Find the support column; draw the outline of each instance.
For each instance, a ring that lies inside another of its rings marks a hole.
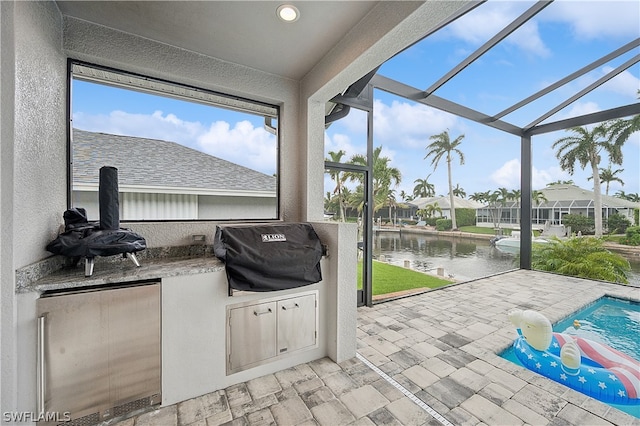
[[[520,227],[521,231],[520,244],[520,268],[531,270],[531,265],[532,224],[531,210],[532,212],[532,161],[531,136],[523,136],[521,139],[521,207],[521,222]]]

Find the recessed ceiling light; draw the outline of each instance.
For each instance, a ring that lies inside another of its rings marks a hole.
[[[300,14],[298,9],[294,5],[282,4],[277,9],[277,14],[280,19],[286,22],[294,22],[298,20]]]

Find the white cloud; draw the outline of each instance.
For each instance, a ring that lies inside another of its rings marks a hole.
[[[351,133],[358,134],[366,136],[367,132],[367,112],[365,111],[354,108],[351,108],[347,116],[332,124],[332,126],[343,128]]]
[[[491,181],[495,183],[498,187],[505,187],[509,189],[518,188],[520,179],[520,161],[516,159],[512,159],[503,164],[500,168],[496,170],[490,175]]]
[[[593,102],[575,102],[569,106],[570,108],[565,112],[561,112],[559,119],[566,119],[580,116],[600,111],[601,110],[597,103]]]
[[[276,138],[260,127],[255,127],[248,120],[237,122],[233,127],[228,123],[223,121],[213,122],[209,128],[199,122],[186,121],[171,113],[165,115],[162,111],[156,111],[152,114],[133,114],[117,110],[105,115],[92,115],[81,113],[74,113],[74,127],[89,131],[148,138],[175,142],[223,159],[269,174],[274,174],[276,166]]]
[[[400,145],[410,148],[424,148],[430,143],[429,137],[447,130],[453,131],[457,123],[457,118],[450,114],[419,104],[411,104],[407,102],[393,101],[391,105],[384,104],[381,100],[374,100],[374,139],[376,146],[392,143],[394,146]]]
[[[349,160],[355,154],[366,155],[366,140],[365,144],[356,147],[353,143],[349,135],[338,133],[331,135],[325,132],[325,157],[330,158],[328,152],[337,152],[341,150],[345,152],[340,161],[345,162]]]
[[[513,159],[506,162],[499,168],[490,174],[490,180],[499,187],[504,187],[508,189],[515,189],[520,188],[520,170],[521,164],[519,159]],[[556,166],[543,169],[532,168],[532,188],[537,189],[544,188],[547,183],[559,180],[568,180],[573,178]]]
[[[191,146],[195,137],[205,129],[201,123],[181,120],[174,114],[163,115],[163,111],[156,111],[152,114],[134,114],[116,110],[106,115],[91,115],[80,112],[73,115],[74,127],[89,131],[97,131],[106,133],[172,141]]]
[[[473,45],[478,46],[482,45],[508,25],[524,11],[523,5],[516,2],[487,2],[468,14],[450,24],[446,29],[452,36],[463,40]],[[515,46],[529,53],[544,57],[548,56],[550,52],[540,36],[536,20],[530,20],[505,39],[505,43]]]
[[[213,122],[205,134],[199,136],[197,140],[203,151],[235,163],[243,165],[270,174],[275,173],[276,159],[276,141],[275,137],[262,128],[254,127],[252,123],[247,120],[242,120],[231,127],[229,123],[224,121]]]
[[[549,8],[549,20],[569,23],[576,38],[579,40],[616,37],[638,37],[640,5],[637,1],[621,1],[583,0],[581,1],[556,1]]]
[[[627,70],[626,70],[616,76],[603,85],[602,88],[615,93],[628,97],[633,102],[637,97],[637,92],[640,87],[640,79]],[[610,66],[602,67],[602,74],[605,75],[614,69]]]
[[[546,57],[550,55],[550,50],[544,43],[540,35],[537,22],[535,20],[531,20],[522,26],[508,37],[505,42],[516,46],[522,49],[526,52],[542,57]]]

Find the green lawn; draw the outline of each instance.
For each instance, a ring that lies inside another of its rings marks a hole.
[[[451,283],[451,281],[442,279],[426,274],[409,269],[381,262],[373,261],[373,295],[382,295],[411,289],[430,288],[437,288]],[[362,276],[362,262],[358,263],[358,278],[359,288],[361,288]]]
[[[463,226],[459,228],[461,232],[466,232],[478,234],[482,234],[495,235],[495,231],[494,229],[489,227],[467,226]],[[510,230],[509,233],[510,235]]]

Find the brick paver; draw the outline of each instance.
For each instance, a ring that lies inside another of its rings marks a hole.
[[[516,334],[506,315],[513,308],[541,310],[553,323],[606,294],[640,301],[640,289],[531,271],[519,270],[375,305],[371,308],[359,308],[357,337],[359,354],[396,381],[454,425],[640,425],[640,420],[518,366],[496,355],[511,345]],[[205,425],[355,425],[436,425],[441,424],[395,387],[356,358],[337,364],[326,357],[168,407],[163,407],[120,422],[116,426],[140,426],[161,423],[168,426]]]

